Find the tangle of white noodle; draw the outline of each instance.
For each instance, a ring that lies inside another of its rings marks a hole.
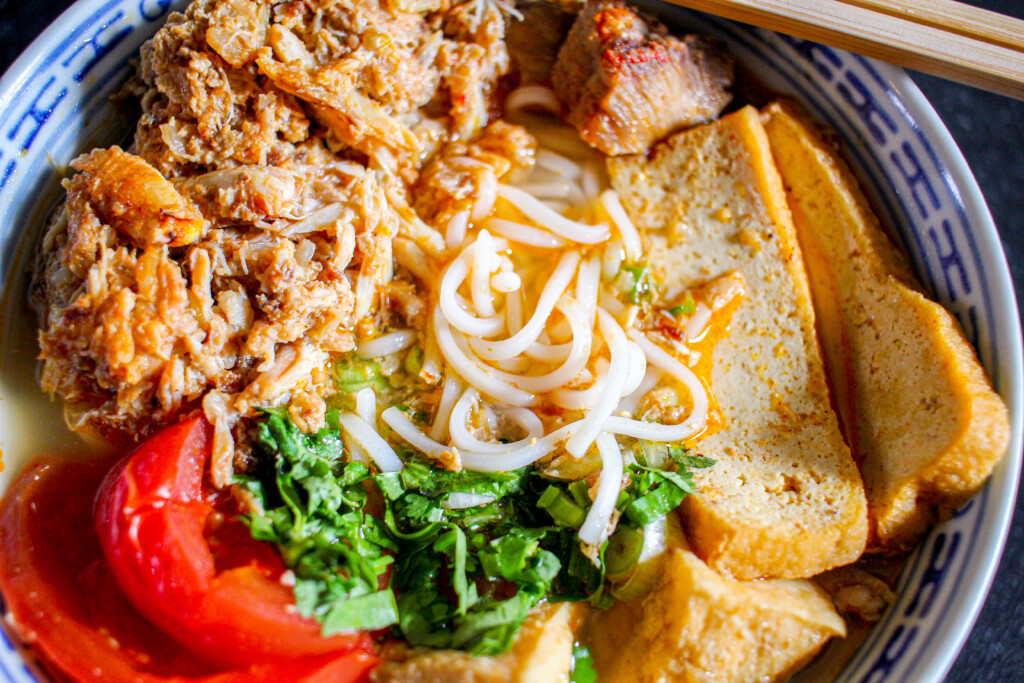
[[[456,295],[459,287],[469,274],[469,265],[475,256],[477,243],[475,242],[465,248],[449,266],[442,277],[439,292],[439,304],[446,320],[459,330],[467,334],[480,337],[490,337],[499,333],[503,326],[502,316],[493,316],[485,318],[476,317],[460,306]]]
[[[561,112],[561,103],[551,88],[538,85],[529,85],[517,88],[508,95],[505,101],[505,109],[511,115],[528,108],[539,108],[556,115]]]
[[[493,240],[488,230],[484,229],[479,232],[473,247],[474,251],[470,276],[470,286],[473,305],[478,317],[487,318],[495,315],[492,295],[490,291],[490,276],[492,272],[492,260],[497,266],[497,258],[493,251],[494,247]]]
[[[509,338],[498,341],[488,341],[481,339],[473,339],[471,344],[478,355],[487,360],[501,360],[511,358],[520,354],[536,341],[554,307],[574,276],[580,257],[578,252],[573,251],[563,254],[557,266],[543,289],[533,314],[523,327]],[[454,325],[462,331],[471,334],[457,325]]]
[[[620,449],[614,437],[606,432],[597,436],[596,443],[602,460],[602,469],[595,498],[579,531],[579,538],[585,543],[597,546],[601,544],[607,536],[610,519],[620,492],[624,467]]]
[[[525,406],[533,404],[536,400],[533,395],[495,377],[492,373],[477,366],[458,345],[440,307],[434,310],[433,321],[434,333],[443,356],[448,363],[465,381],[482,393],[513,406]]]
[[[556,448],[558,444],[568,438],[578,426],[580,422],[574,422],[538,439],[534,440],[530,444],[499,456],[470,452],[460,454],[463,466],[470,470],[497,472],[508,471],[528,466],[548,454]]]
[[[624,393],[623,389],[629,373],[630,353],[626,335],[615,319],[600,307],[598,313],[599,328],[609,347],[610,355],[610,362],[606,380],[606,387],[581,423],[580,427],[566,444],[566,449],[572,457],[581,458],[590,447],[602,429],[605,420],[609,418]]]
[[[582,309],[572,296],[567,294],[558,303],[559,308],[570,322],[573,336],[570,352],[561,366],[546,374],[529,376],[512,374],[486,365],[483,361],[474,356],[470,340],[456,338],[456,342],[469,359],[483,371],[487,371],[497,380],[506,382],[524,390],[536,393],[549,392],[570,382],[579,376],[585,367],[591,353],[593,339],[592,330],[586,325]]]
[[[586,244],[598,244],[607,240],[611,234],[607,224],[589,225],[570,220],[546,206],[541,201],[521,190],[504,184],[498,184],[498,196],[513,204],[519,211],[542,227],[571,241]]]
[[[483,454],[503,454],[527,445],[543,435],[543,427],[536,415],[525,408],[509,409],[505,412],[508,417],[527,431],[527,436],[519,441],[508,443],[493,443],[480,440],[472,435],[467,426],[470,411],[475,403],[481,399],[475,389],[468,388],[456,403],[450,415],[449,430],[451,441],[460,451],[475,452]]]
[[[356,356],[362,359],[370,359],[383,357],[403,350],[413,345],[417,338],[416,330],[398,330],[359,344],[355,352]]]
[[[566,247],[567,241],[549,232],[530,226],[499,218],[490,218],[483,224],[487,229],[512,241],[535,247],[552,249]]]
[[[403,469],[403,464],[392,448],[378,433],[375,429],[355,413],[341,413],[338,417],[340,423],[345,432],[350,435],[378,466],[382,472],[388,472],[399,471]]]
[[[624,209],[616,192],[609,189],[599,194],[599,200],[603,208],[619,231],[627,261],[637,263],[642,259],[643,251],[640,235]]]
[[[550,393],[550,397],[553,403],[557,406],[567,410],[586,410],[593,406],[605,388],[608,362],[605,358],[599,358],[596,364],[596,375],[591,386],[586,389],[560,389]]]
[[[448,419],[454,405],[462,391],[462,383],[456,374],[447,372],[443,386],[441,396],[430,432],[430,437],[436,441],[445,440],[448,436]]]
[[[535,158],[537,166],[553,173],[558,176],[562,176],[570,180],[577,180],[582,174],[583,170],[581,166],[575,162],[557,153],[545,149],[537,150]]]
[[[709,399],[705,388],[693,372],[637,330],[630,330],[628,334],[630,339],[637,343],[643,350],[649,363],[679,381],[689,392],[693,406],[690,415],[683,422],[673,425],[646,422],[615,416],[609,417],[604,424],[605,430],[614,433],[652,441],[665,442],[683,441],[700,431],[706,424],[709,407]]]

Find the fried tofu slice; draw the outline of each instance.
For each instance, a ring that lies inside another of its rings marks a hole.
[[[629,603],[618,603],[607,611],[593,612],[583,634],[593,656],[599,680],[608,683],[735,683],[783,681],[804,666],[832,636],[844,636],[847,628],[825,592],[810,580],[741,581],[720,576],[684,546],[668,549],[660,584],[645,597]]]
[[[748,290],[732,317],[728,334],[715,345],[710,387],[718,403],[717,423],[695,446],[716,461],[716,466],[695,473],[696,492],[684,501],[686,531],[695,553],[718,572],[738,578],[806,578],[857,559],[865,548],[867,529],[866,503],[860,475],[843,437],[830,401],[805,272],[784,194],[757,111],[749,106],[708,125],[677,134],[645,155],[609,159],[610,178],[631,219],[642,230],[649,261],[659,272],[665,289],[694,286],[730,271],[740,272]]]
[[[574,635],[585,612],[584,606],[565,603],[549,604],[535,608],[528,616],[509,651],[497,657],[475,656],[462,651],[419,649],[397,645],[386,651],[383,662],[370,676],[375,683],[569,683],[573,659]]]
[[[925,296],[901,252],[881,229],[852,173],[833,148],[792,105],[775,103],[764,110],[765,127],[786,189],[811,282],[811,289],[819,315],[819,329],[840,411],[855,456],[861,467],[869,505],[873,548],[896,552],[913,546],[934,523],[947,517],[978,490],[1008,447],[1009,427],[1007,408],[991,386],[973,350],[952,314]]]

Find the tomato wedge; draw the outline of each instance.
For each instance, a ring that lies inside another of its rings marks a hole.
[[[175,642],[137,613],[125,598],[104,559],[92,523],[92,509],[96,488],[107,469],[106,465],[40,462],[26,469],[0,502],[0,587],[6,603],[7,619],[48,665],[76,682],[135,683],[364,683],[378,658],[363,649],[291,661],[260,662],[229,668],[199,656]]]
[[[293,592],[278,580],[284,568],[275,554],[265,552],[271,546],[249,539],[247,547],[233,549],[233,564],[238,565],[238,554],[251,558],[249,562],[219,572],[211,544],[204,532],[215,509],[210,493],[203,487],[203,471],[210,452],[211,426],[199,416],[163,430],[135,450],[107,475],[97,494],[94,518],[96,531],[107,562],[130,603],[151,622],[190,649],[216,661],[236,665],[256,661],[288,660],[358,650],[373,652],[372,642],[366,633],[339,634],[325,639],[320,633],[320,624],[295,612]]]

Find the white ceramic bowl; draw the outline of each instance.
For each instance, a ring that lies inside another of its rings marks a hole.
[[[982,492],[951,520],[933,531],[907,564],[899,580],[899,598],[837,679],[845,683],[940,682],[962,645],[980,609],[995,570],[1012,515],[1021,457],[1022,413],[1022,361],[1020,328],[1011,280],[996,230],[974,179],[946,129],[908,76],[899,69],[826,47],[648,1],[644,5],[678,28],[714,34],[728,43],[744,70],[770,89],[796,98],[845,139],[847,154],[882,217],[907,250],[922,281],[959,318],[1000,393],[1009,404],[1013,428],[1010,451]],[[95,146],[123,142],[133,125],[107,101],[130,71],[129,62],[145,39],[157,30],[169,11],[170,0],[80,0],[42,34],[0,81],[0,277],[5,285],[0,316],[0,441],[5,467],[0,476],[1,492],[31,456],[73,449],[74,437],[64,428],[59,408],[43,399],[34,379],[35,326],[25,304],[26,270],[44,217],[60,196],[58,172],[77,154]],[[36,665],[5,636],[0,641],[0,679],[20,683],[45,679]]]

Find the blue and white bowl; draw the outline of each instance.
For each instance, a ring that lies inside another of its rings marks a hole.
[[[974,178],[943,124],[908,76],[900,69],[837,50],[647,0],[644,5],[676,28],[713,34],[726,42],[746,72],[772,90],[793,96],[842,136],[846,153],[885,224],[902,243],[924,285],[957,316],[1010,409],[1013,433],[1009,452],[983,490],[952,519],[934,530],[905,566],[898,583],[899,598],[838,677],[842,683],[940,682],[969,633],[992,580],[1012,516],[1022,452],[1022,353],[1020,325],[1010,276],[997,232]],[[32,455],[73,450],[74,438],[64,427],[59,408],[45,400],[35,383],[35,322],[25,305],[26,275],[44,218],[59,199],[61,171],[74,156],[93,147],[125,142],[134,124],[107,99],[130,74],[130,61],[178,3],[167,0],[80,0],[50,26],[0,80],[0,276],[4,284],[0,321],[0,439],[4,468],[0,475],[0,493]],[[47,680],[36,663],[6,635],[0,636],[0,680],[21,683]]]

